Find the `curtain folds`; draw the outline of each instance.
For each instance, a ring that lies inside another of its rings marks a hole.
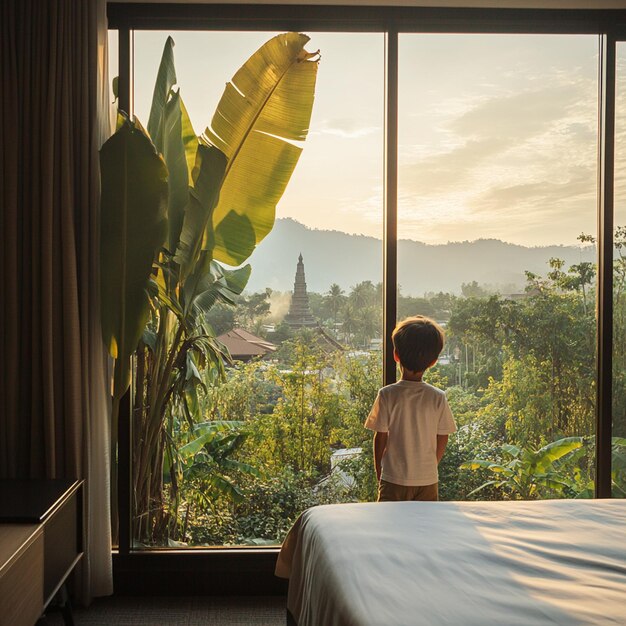
[[[106,382],[107,359],[100,335],[98,293],[98,217],[99,181],[98,149],[110,132],[106,67],[106,0],[4,0],[0,5],[0,200],[1,204],[0,263],[0,342],[0,477],[85,478],[85,555],[78,576],[80,601],[87,603],[91,597],[112,593],[111,553],[109,511],[109,466],[110,412]]]

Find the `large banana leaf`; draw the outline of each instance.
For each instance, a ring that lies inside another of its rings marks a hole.
[[[214,235],[210,226],[213,211],[218,201],[219,194],[227,164],[225,155],[217,147],[200,144],[197,148],[192,175],[193,186],[190,190],[188,203],[185,214],[175,259],[181,268],[181,279],[185,279],[198,263],[202,249],[211,250],[214,244]]]
[[[172,37],[168,37],[165,44],[156,79],[147,129],[154,144],[159,152],[163,154],[164,116],[164,111],[169,98],[172,87],[176,84],[177,80],[174,62],[173,48],[175,44]]]
[[[550,443],[535,452],[536,457],[535,464],[536,472],[547,471],[552,465],[556,461],[584,445],[584,441],[582,437],[568,437]]]
[[[186,144],[194,144],[197,150],[198,141],[191,125],[184,117],[182,111],[183,104],[180,95],[180,91],[172,94],[163,111],[164,129],[162,153],[169,172],[168,234],[168,249],[173,255],[176,251],[183,225],[185,210],[189,200],[189,174],[187,164],[187,157]]]
[[[171,254],[175,253],[181,232],[185,210],[189,198],[188,185],[190,181],[189,160],[193,164],[198,141],[181,98],[179,90],[175,92],[172,88],[177,82],[173,52],[174,42],[172,38],[168,37],[165,44],[154,89],[148,125],[148,131],[157,149],[163,156],[169,172],[168,237],[167,247]]]
[[[251,267],[248,263],[243,267],[232,270],[228,270],[212,260],[208,270],[201,273],[196,281],[192,280],[196,277],[192,275],[186,282],[184,288],[186,314],[195,320],[199,316],[208,313],[218,300],[234,305],[233,297],[241,294],[249,279],[251,272]]]
[[[203,140],[225,152],[228,162],[218,204],[212,214],[212,224],[207,225],[215,232],[214,242],[205,236],[205,250],[213,243],[213,258],[231,265],[239,265],[245,261],[259,242],[268,234],[274,223],[276,205],[283,193],[301,153],[301,148],[292,143],[305,140],[309,128],[317,71],[317,53],[310,54],[303,48],[310,38],[302,34],[286,33],[273,38],[265,44],[240,68],[226,88],[209,127],[205,131]]]
[[[149,313],[147,289],[153,262],[166,237],[167,227],[166,211],[168,194],[167,168],[140,126],[125,119],[118,131],[104,144],[100,152],[102,190],[101,201],[101,307],[103,338],[112,356],[117,359],[113,394],[119,398],[129,386],[129,358],[139,342]]]
[[[194,164],[199,143],[179,92],[172,89],[177,81],[173,55],[174,42],[172,38],[168,37],[165,44],[154,89],[148,125],[148,131],[157,149],[163,156],[169,171],[168,240],[168,248],[171,253],[175,252],[179,241],[186,207],[189,199],[188,186],[191,181],[191,171]]]

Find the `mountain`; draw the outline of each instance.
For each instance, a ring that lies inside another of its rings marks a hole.
[[[548,271],[548,260],[553,257],[564,259],[566,267],[584,261],[595,261],[595,247],[558,246],[526,247],[492,239],[432,245],[410,240],[399,240],[398,245],[398,273],[402,294],[418,296],[430,292],[460,293],[462,283],[476,282],[506,292],[523,290],[526,270],[543,275]],[[292,219],[276,219],[275,228],[258,247],[251,257],[252,272],[247,291],[251,292],[263,290],[267,287],[283,292],[292,290],[299,253],[303,255],[308,290],[324,294],[332,283],[338,283],[345,291],[361,281],[370,280],[374,283],[382,281],[382,241],[376,238],[328,230],[311,229]]]

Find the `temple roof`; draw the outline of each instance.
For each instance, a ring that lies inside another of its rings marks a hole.
[[[234,360],[248,361],[255,357],[262,357],[269,353],[276,351],[277,347],[272,343],[245,330],[240,328],[236,328],[226,333],[221,335],[216,339],[226,346]]]

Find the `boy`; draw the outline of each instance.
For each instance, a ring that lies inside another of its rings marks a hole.
[[[401,380],[380,389],[364,427],[374,431],[374,459],[377,478],[379,482],[378,501],[428,500],[433,501],[438,499],[438,465],[444,453],[449,435],[457,429],[444,392],[422,381],[422,376],[427,369],[435,364],[444,344],[444,334],[442,328],[431,319],[421,316],[404,319],[397,325],[392,334],[395,361],[399,363],[401,371]]]

